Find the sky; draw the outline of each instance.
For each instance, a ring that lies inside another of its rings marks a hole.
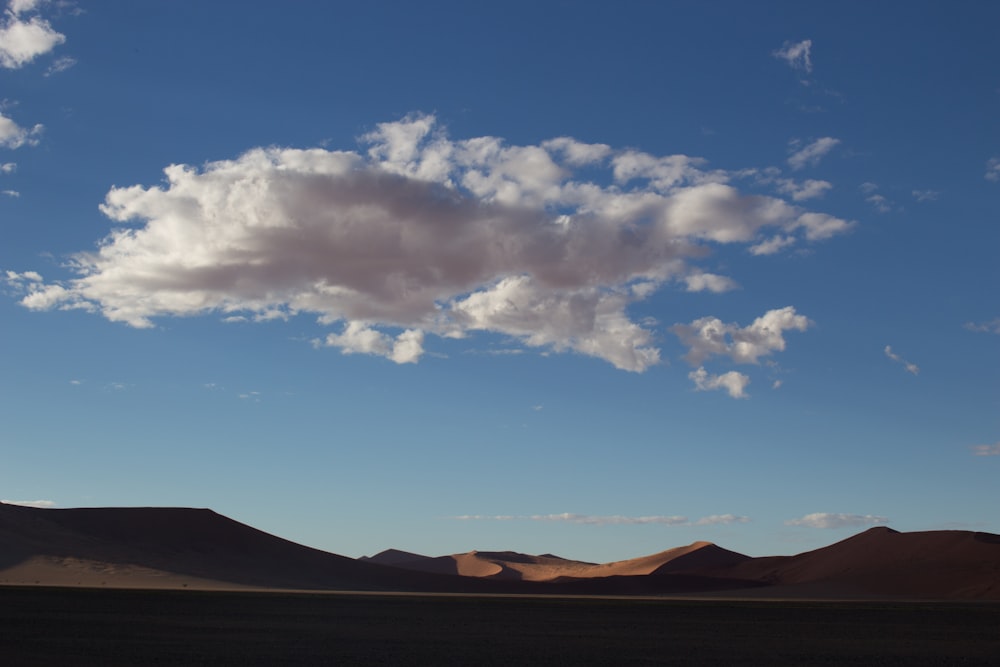
[[[0,31],[0,498],[40,506],[203,506],[288,539],[353,558],[395,548],[430,555],[501,549],[608,563],[704,540],[751,555],[790,554],[824,546],[879,524],[905,531],[960,529],[1000,533],[1000,79],[995,34],[1000,5],[988,2],[520,2],[355,2],[239,3],[7,0]]]

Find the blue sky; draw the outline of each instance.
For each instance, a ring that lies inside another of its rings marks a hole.
[[[800,552],[879,524],[906,531],[956,528],[999,532],[997,476],[1000,464],[1000,230],[1000,80],[993,35],[1000,11],[993,3],[753,3],[731,2],[511,3],[469,9],[464,3],[205,3],[183,2],[102,3],[12,0],[0,22],[0,332],[0,493],[4,499],[58,507],[164,505],[208,507],[289,539],[353,557],[393,547],[432,555],[503,548],[607,562],[705,539],[753,555]]]

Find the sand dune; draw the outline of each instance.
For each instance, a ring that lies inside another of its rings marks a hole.
[[[434,558],[391,549],[366,559],[354,559],[306,547],[263,532],[206,509],[170,508],[110,508],[42,509],[0,504],[0,584],[153,588],[247,588],[478,593],[647,595],[720,593],[745,597],[877,598],[980,599],[1000,600],[1000,535],[962,531],[901,532],[876,527],[830,546],[797,555],[751,558],[705,541],[634,559],[601,564],[570,560],[549,554],[535,556],[513,552],[472,552]]]
[[[832,545],[798,555],[757,558],[726,568],[706,568],[702,572],[756,580],[783,586],[809,584],[874,594],[914,597],[966,599],[1000,599],[1000,535],[966,531],[935,531],[903,533],[884,527],[876,527]]]

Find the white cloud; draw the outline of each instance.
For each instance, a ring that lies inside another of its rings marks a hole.
[[[0,173],[5,174],[10,174],[16,171],[16,163],[0,163]]]
[[[793,69],[810,73],[812,72],[811,52],[812,41],[808,39],[798,42],[785,42],[782,48],[772,52],[773,56],[785,61]]]
[[[784,331],[805,331],[813,324],[807,317],[797,314],[794,307],[788,306],[783,308],[770,310],[746,327],[740,327],[734,323],[724,323],[718,318],[709,316],[697,319],[690,324],[677,324],[670,328],[689,349],[685,359],[693,365],[699,365],[707,359],[717,355],[729,357],[734,363],[757,364],[760,358],[785,349]]]
[[[749,398],[744,389],[750,382],[750,378],[742,373],[731,371],[718,375],[709,374],[702,366],[687,375],[695,383],[696,391],[706,391],[723,389],[727,391],[731,397],[736,399]]]
[[[77,64],[77,59],[68,56],[64,56],[57,59],[47,68],[43,76],[48,77],[66,70],[69,69]]]
[[[15,198],[20,196],[20,192],[15,190],[6,189],[1,191],[0,190],[0,194],[10,197]]]
[[[804,209],[779,198],[745,194],[726,183],[727,173],[703,170],[704,160],[678,155],[663,157],[560,138],[534,146],[509,146],[495,136],[452,141],[430,115],[412,115],[397,122],[380,124],[363,138],[364,152],[282,148],[254,149],[233,160],[211,162],[200,169],[183,165],[167,166],[164,186],[112,187],[100,209],[113,221],[136,223],[115,228],[95,251],[74,256],[75,279],[28,285],[21,304],[33,309],[84,308],[136,327],[152,327],[152,318],[217,313],[228,318],[269,319],[311,312],[323,324],[341,327],[320,342],[349,352],[381,355],[402,363],[418,360],[427,334],[457,338],[478,330],[504,334],[527,346],[592,355],[625,370],[642,371],[661,360],[650,325],[630,320],[628,308],[670,282],[684,282],[690,290],[718,291],[735,287],[731,279],[706,273],[696,265],[712,245],[774,243],[763,240],[778,234],[781,248],[821,240],[848,230],[853,223]],[[577,180],[575,168],[605,173],[605,183]]]
[[[892,350],[891,346],[887,345],[884,349],[885,355],[891,360],[904,366],[906,371],[914,375],[918,375],[920,370],[917,365],[906,360],[901,357]]]
[[[967,322],[963,327],[971,331],[986,333],[992,333],[1000,335],[1000,316],[990,321],[981,323]]]
[[[9,69],[17,69],[32,61],[37,57],[50,51],[66,40],[65,36],[54,30],[47,21],[38,16],[24,18],[23,14],[35,11],[39,3],[28,0],[12,0],[0,23],[0,66]]]
[[[721,525],[737,523],[746,523],[750,521],[749,517],[730,514],[708,516],[698,519],[692,520],[684,516],[669,516],[655,515],[651,516],[587,515],[571,513],[520,516],[512,515],[464,515],[452,517],[457,520],[495,520],[499,521],[524,520],[551,522],[564,522],[587,525],[647,525],[692,526]]]
[[[994,157],[989,159],[986,166],[986,171],[984,177],[988,180],[996,182],[1000,182],[1000,158]]]
[[[785,525],[827,529],[881,525],[889,523],[889,519],[881,516],[835,513],[812,513],[799,518],[786,521]]]
[[[694,292],[707,291],[715,293],[720,293],[738,289],[739,285],[733,280],[725,276],[709,273],[691,273],[683,278],[688,292]]]
[[[49,508],[54,507],[56,503],[50,500],[12,500],[2,499],[0,503],[27,507],[44,508]]]
[[[1000,442],[990,445],[977,445],[972,448],[975,456],[1000,456]]]
[[[913,197],[919,202],[934,201],[940,197],[940,192],[933,190],[915,190],[912,190]]]
[[[791,179],[780,179],[777,181],[778,191],[791,196],[794,201],[804,201],[810,199],[822,197],[833,186],[829,181],[809,179],[802,182],[797,182]]]
[[[0,148],[16,149],[23,145],[37,145],[39,141],[39,136],[42,132],[44,128],[41,124],[37,124],[30,129],[19,126],[15,121],[0,113]]]
[[[892,203],[885,196],[878,194],[873,194],[868,196],[865,200],[873,206],[878,213],[889,213],[892,209]]]
[[[828,137],[822,137],[800,148],[798,140],[790,143],[791,148],[794,152],[788,157],[788,163],[794,170],[798,170],[808,166],[814,166],[818,164],[821,159],[835,147],[841,143],[839,139]]]

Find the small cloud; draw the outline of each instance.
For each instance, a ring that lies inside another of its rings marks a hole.
[[[260,391],[250,391],[243,393],[239,394],[238,397],[243,400],[252,400],[259,403],[260,397]]]
[[[34,146],[39,143],[41,134],[44,130],[44,126],[39,123],[30,128],[26,128],[19,125],[12,119],[0,112],[0,148],[16,149],[24,145]]]
[[[783,47],[772,52],[772,56],[785,61],[794,70],[811,73],[813,68],[811,60],[811,53],[812,41],[808,39],[797,42],[785,41]]]
[[[772,389],[776,390],[780,388],[783,384],[783,380],[777,379],[779,380],[774,380],[772,384]]]
[[[790,147],[793,152],[788,159],[788,163],[794,170],[798,170],[808,166],[816,166],[824,156],[842,142],[838,139],[829,137],[823,137],[808,144],[801,148],[798,148],[800,142],[797,140],[790,141]]]
[[[793,305],[770,310],[745,327],[732,323],[724,323],[719,318],[710,316],[697,319],[689,324],[676,324],[669,329],[690,349],[685,358],[693,367],[713,356],[727,356],[734,362],[740,364],[759,364],[761,359],[775,352],[784,350],[787,345],[783,335],[787,331],[805,331],[814,323],[806,317],[797,313]]]
[[[985,179],[995,182],[1000,182],[1000,158],[994,157],[987,161]]]
[[[750,382],[750,377],[735,371],[730,371],[720,375],[709,374],[702,366],[696,370],[691,372],[687,375],[695,384],[696,391],[726,390],[732,398],[740,399],[750,397],[745,392],[745,388]]]
[[[878,194],[874,194],[865,198],[865,201],[871,204],[876,211],[880,213],[889,213],[892,209],[892,202],[882,195]]]
[[[791,196],[794,201],[804,201],[810,199],[821,197],[834,186],[830,182],[823,180],[808,179],[802,182],[797,182],[791,179],[780,179],[776,182],[778,191]]]
[[[940,195],[940,192],[932,190],[918,190],[914,189],[912,192],[913,197],[919,202],[934,201],[938,199]]]
[[[977,445],[972,448],[974,456],[1000,456],[1000,442],[990,445]]]
[[[887,345],[884,349],[884,352],[887,357],[893,361],[903,365],[906,371],[914,375],[919,375],[919,368],[917,365],[906,360],[901,357],[892,350],[891,346]]]
[[[0,68],[17,69],[31,62],[37,57],[50,51],[66,40],[65,36],[53,29],[49,22],[39,16],[23,17],[24,14],[37,12],[38,0],[11,0],[3,18],[0,18]]]
[[[599,526],[612,525],[654,525],[687,526],[724,525],[729,524],[751,522],[749,517],[731,514],[705,516],[699,519],[691,520],[684,516],[666,516],[662,515],[642,516],[602,515],[588,515],[572,513],[561,513],[557,514],[531,515],[462,515],[451,518],[466,521],[501,521],[522,520],[548,522],[564,522],[585,525]]]
[[[532,410],[537,412],[543,410],[544,406],[541,404],[537,404],[532,406]]]
[[[0,166],[0,174],[10,174],[16,171],[16,163],[2,163]]]
[[[737,282],[728,277],[710,273],[695,273],[685,276],[683,279],[687,286],[686,291],[691,292],[695,292],[708,291],[714,293],[720,293],[729,291],[740,288]]]
[[[0,191],[4,195],[12,198],[16,198],[20,196],[20,192],[18,191],[8,189]]]
[[[66,70],[77,64],[77,60],[69,56],[65,56],[57,59],[50,65],[43,75],[43,76],[48,77]]]
[[[964,326],[967,330],[985,333],[991,333],[1000,335],[1000,316],[988,322],[981,323],[967,322]]]
[[[813,528],[832,529],[840,528],[884,525],[889,523],[889,519],[882,516],[835,513],[812,513],[797,519],[785,521],[786,526],[800,526]]]
[[[78,386],[83,384],[83,380],[73,379],[68,382],[72,385]]]
[[[2,499],[0,502],[4,504],[38,508],[49,508],[54,507],[56,503],[50,500],[12,500]]]

